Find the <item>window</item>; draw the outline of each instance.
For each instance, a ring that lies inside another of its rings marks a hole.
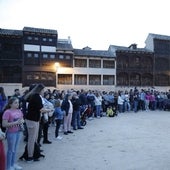
[[[32,57],[32,53],[27,53],[27,57],[30,58]]]
[[[103,60],[103,68],[115,68],[115,61],[113,60]]]
[[[59,55],[59,59],[64,59],[64,55]]]
[[[47,38],[46,38],[41,39],[45,42],[46,40],[47,42]]]
[[[28,74],[26,77],[27,80],[32,80],[33,79],[31,74]]]
[[[66,59],[69,60],[70,60],[71,57],[68,55],[66,55]]]
[[[49,42],[52,42],[54,40],[51,38],[49,38]]]
[[[140,59],[141,58],[137,57],[135,59],[135,64],[138,65],[140,64]]]
[[[53,76],[48,74],[47,80],[48,79],[50,81],[54,81],[54,80]]]
[[[48,58],[48,54],[43,54],[43,58]]]
[[[24,65],[39,65],[39,53],[35,53],[27,52],[29,53],[25,52],[24,55],[25,56],[24,61]]]
[[[77,85],[87,85],[87,75],[74,75],[74,84]]]
[[[37,41],[40,39],[38,37],[34,37],[34,40]]]
[[[47,80],[47,77],[45,73],[42,73],[41,76],[41,80]]]
[[[70,74],[62,75],[64,74],[58,74],[58,84],[60,84],[67,85],[72,84],[72,75]]]
[[[89,75],[89,85],[101,85],[101,75]]]
[[[53,59],[55,59],[55,54],[50,54],[50,58]]]
[[[89,67],[94,68],[101,68],[101,60],[94,60],[90,59],[89,62]]]
[[[39,80],[40,79],[40,75],[39,74],[35,74],[34,76],[33,74],[33,79],[35,80]]]
[[[114,85],[114,75],[103,75],[103,85]]]
[[[87,67],[87,59],[75,59],[75,67]]]
[[[32,37],[30,36],[27,37],[28,40],[32,40]]]
[[[38,58],[39,56],[39,54],[38,53],[34,53],[34,58]]]

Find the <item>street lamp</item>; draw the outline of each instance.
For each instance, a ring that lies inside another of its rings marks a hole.
[[[60,66],[59,62],[57,62],[55,63],[56,75],[56,89],[57,87],[58,76],[57,72],[58,74],[58,69]]]

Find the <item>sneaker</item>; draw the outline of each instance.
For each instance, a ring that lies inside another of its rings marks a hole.
[[[24,169],[20,166],[16,164],[15,163],[14,168],[16,170],[21,170]]]
[[[60,140],[64,137],[59,136],[54,139],[56,140]]]
[[[33,157],[29,157],[25,160],[29,163],[29,162],[33,162],[34,158],[33,160]]]
[[[71,131],[67,131],[67,133],[74,133]]]

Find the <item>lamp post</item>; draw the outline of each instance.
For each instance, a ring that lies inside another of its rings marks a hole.
[[[58,82],[57,84],[58,81],[58,69],[60,66],[61,65],[57,62],[55,63],[56,75],[56,89],[57,87]]]

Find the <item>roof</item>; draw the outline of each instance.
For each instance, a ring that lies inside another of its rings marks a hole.
[[[69,43],[57,42],[57,50],[73,50],[72,44]]]
[[[109,49],[113,48],[117,51],[121,51],[130,52],[144,52],[148,53],[149,52],[153,52],[151,50],[144,48],[136,48],[134,49],[129,47],[119,46],[114,45],[110,45],[109,48]]]
[[[24,31],[30,32],[39,33],[52,34],[56,34],[57,36],[57,33],[58,35],[57,30],[48,29],[38,28],[28,27],[24,27],[23,30]]]
[[[150,36],[154,39],[168,40],[170,40],[170,36],[157,34],[149,33],[148,37],[149,36]]]
[[[21,30],[17,30],[7,29],[1,29],[0,27],[0,35],[9,35],[7,36],[13,35],[18,36],[22,36],[23,34]]]
[[[89,56],[104,57],[115,57],[115,55],[109,51],[99,50],[95,50],[81,49],[74,49],[74,54],[80,56]]]

